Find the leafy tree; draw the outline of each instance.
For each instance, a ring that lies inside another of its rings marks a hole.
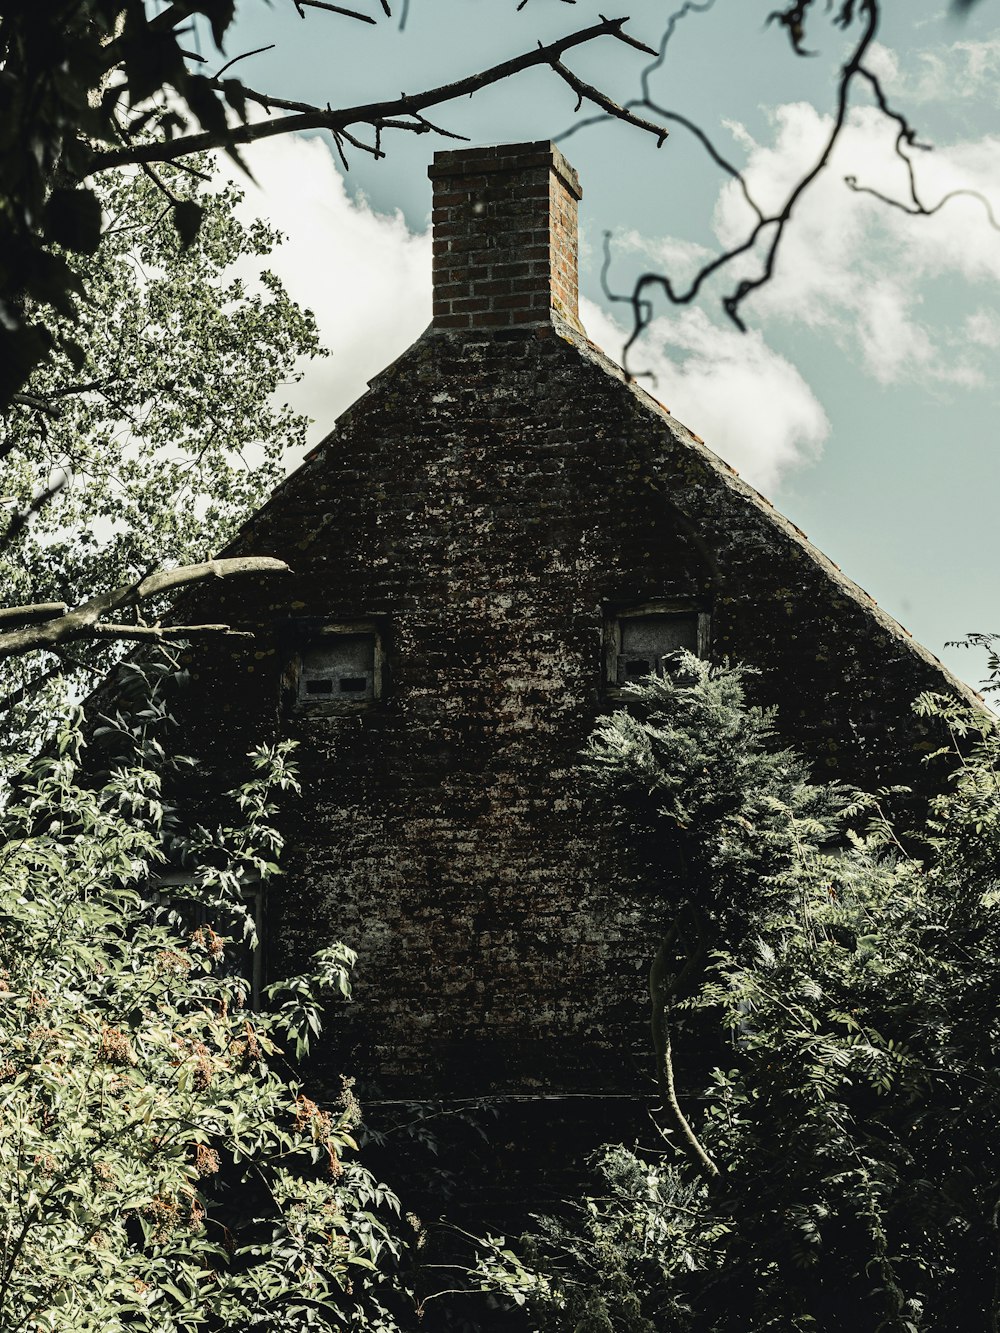
[[[302,1056],[319,1030],[319,992],[347,993],[351,952],[337,945],[315,956],[313,973],[268,988],[269,1011],[251,1011],[237,956],[255,932],[244,898],[249,884],[274,876],[281,839],[270,823],[279,793],[296,785],[285,746],[253,754],[254,775],[230,797],[229,817],[212,826],[187,823],[164,794],[184,762],[164,757],[174,665],[163,660],[121,670],[121,709],[89,729],[89,758],[77,718],[62,727],[53,754],[33,761],[3,818],[0,842],[5,888],[0,909],[0,1324],[7,1331],[81,1333],[144,1329],[175,1333],[209,1329],[259,1333],[334,1327],[395,1329],[385,1298],[393,1296],[399,1245],[389,1224],[400,1205],[355,1157],[358,1108],[347,1082],[336,1106],[322,1108],[309,1098],[281,1055],[289,1043]]]
[[[540,1329],[632,1333],[878,1329],[886,1333],[964,1333],[995,1329],[1000,1318],[996,1112],[1000,1097],[995,1051],[1000,1037],[1000,781],[1000,738],[991,717],[927,695],[916,706],[948,730],[953,779],[916,834],[902,840],[877,801],[811,782],[801,760],[774,747],[771,717],[745,705],[738,670],[713,670],[689,657],[677,677],[651,681],[632,692],[629,707],[601,721],[585,763],[629,840],[641,840],[649,869],[675,907],[677,925],[660,947],[651,972],[654,1030],[665,1096],[655,1148],[608,1146],[594,1162],[600,1186],[570,1218],[544,1220],[519,1248],[483,1251],[480,1280],[528,1305]],[[855,831],[867,811],[868,832]]]
[[[263,223],[242,224],[236,213],[241,193],[233,186],[205,185],[196,175],[174,172],[173,192],[201,208],[204,220],[196,241],[183,247],[170,221],[170,203],[143,173],[121,171],[104,176],[95,188],[107,224],[101,249],[86,260],[66,255],[68,265],[88,281],[91,301],[73,332],[83,359],[76,366],[61,352],[37,369],[5,420],[0,437],[0,492],[14,517],[0,553],[0,578],[9,602],[41,604],[41,623],[60,609],[137,582],[162,563],[185,566],[218,548],[279,479],[287,453],[303,445],[307,421],[274,397],[297,374],[300,361],[320,353],[314,318],[293,303],[272,273],[257,272],[280,237]],[[91,633],[90,642],[68,644],[70,624],[54,625],[66,638],[50,644],[48,655],[15,656],[3,663],[4,696],[18,740],[57,710],[68,689],[79,694],[122,650],[104,630]],[[145,609],[149,623],[163,604],[162,596]],[[62,315],[53,324],[68,335],[71,321]]]

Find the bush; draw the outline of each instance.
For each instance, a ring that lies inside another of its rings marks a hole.
[[[348,1326],[389,1331],[399,1245],[388,1222],[400,1205],[354,1156],[358,1106],[347,1082],[337,1105],[323,1108],[308,1097],[281,1053],[289,1043],[302,1055],[319,1030],[320,992],[348,993],[351,952],[339,945],[316,955],[313,973],[270,988],[267,1012],[248,1010],[248,985],[232,957],[255,932],[244,901],[248,883],[274,875],[281,841],[270,822],[277,794],[296,785],[285,746],[255,752],[251,779],[232,795],[229,826],[185,826],[163,797],[164,774],[181,761],[167,759],[157,738],[168,721],[163,688],[172,666],[126,671],[126,683],[142,704],[137,713],[111,716],[88,735],[118,753],[99,778],[83,770],[84,742],[79,716],[63,726],[53,753],[29,764],[2,820],[0,918],[0,1326],[7,1330],[113,1333],[118,1330],[263,1332]]]
[[[900,838],[877,799],[811,783],[801,760],[775,749],[769,716],[745,705],[737,670],[713,670],[689,657],[679,675],[637,687],[624,710],[602,720],[585,761],[631,845],[642,844],[646,865],[676,909],[675,926],[656,952],[650,979],[665,1095],[656,1146],[607,1147],[594,1163],[598,1185],[568,1219],[543,1221],[515,1255],[487,1249],[479,1267],[483,1284],[526,1302],[539,1329],[646,1333],[780,1330],[966,1333],[998,1327],[1000,1166],[997,1150],[1000,1024],[1000,742],[991,718],[927,695],[916,706],[950,733],[954,778],[914,837]]]

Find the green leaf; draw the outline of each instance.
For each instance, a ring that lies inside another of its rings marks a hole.
[[[204,216],[204,209],[198,204],[190,200],[182,200],[174,203],[172,210],[172,218],[180,240],[182,248],[187,249],[193,245],[199,233]]]
[[[44,232],[47,240],[79,253],[92,254],[97,250],[101,237],[102,210],[97,195],[90,189],[82,187],[74,189],[54,189],[46,202],[43,222]]]

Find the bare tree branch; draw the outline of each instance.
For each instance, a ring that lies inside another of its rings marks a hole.
[[[309,7],[324,10],[371,24],[376,24],[376,19],[366,14],[329,3],[325,0],[297,0],[297,7]]]
[[[253,574],[274,574],[291,572],[285,562],[269,557],[245,557],[209,561],[199,564],[153,573],[140,580],[95,597],[77,607],[37,623],[0,632],[0,660],[40,649],[48,649],[78,639],[124,638],[160,640],[201,635],[244,635],[226,625],[179,626],[144,626],[102,622],[102,618],[111,612],[138,606],[144,601],[211,578],[224,578]],[[39,612],[40,606],[7,608],[10,616]]]
[[[292,132],[325,129],[347,138],[348,126],[369,125],[377,131],[390,119],[398,122],[392,127],[424,134],[431,127],[421,114],[428,109],[475,93],[531,68],[556,64],[565,52],[605,36],[653,55],[657,53],[621,30],[627,18],[608,19],[462,79],[412,95],[339,109],[313,107],[308,104],[287,102],[244,87],[244,96],[269,111],[276,109],[294,112],[278,119],[226,128],[225,132],[209,131],[151,143],[130,145],[95,154],[89,166],[94,173],[125,165],[168,161],[215,148],[229,148]],[[622,118],[644,130],[652,130],[662,139],[665,132],[620,108]]]
[[[667,1103],[680,1134],[684,1150],[702,1174],[712,1181],[720,1176],[720,1169],[705,1149],[683,1112],[678,1099],[675,1082],[669,1021],[665,1014],[663,1025],[663,1050],[661,1060],[661,1069]]]
[[[1000,231],[1000,223],[994,213],[990,202],[981,192],[968,188],[959,188],[949,191],[935,205],[927,206],[918,200],[910,203],[889,196],[872,187],[860,184],[855,176],[846,176],[843,181],[854,193],[870,195],[885,204],[911,216],[930,217],[934,215],[953,199],[964,197],[973,199],[982,205],[989,226],[995,230]]]
[[[204,637],[230,637],[251,639],[255,636],[250,631],[239,631],[224,623],[174,626],[150,625],[121,624],[106,622],[93,625],[92,633],[95,638],[144,641],[153,640],[159,642]]]
[[[552,64],[552,69],[578,94],[577,110],[584,100],[589,100],[604,110],[607,116],[623,120],[635,127],[647,130],[657,136],[657,147],[661,146],[668,133],[663,127],[642,119],[624,107],[616,103],[598,89],[577,78],[568,68],[556,59]]]
[[[649,95],[649,74],[663,62],[667,44],[680,18],[711,8],[712,0],[699,5],[687,2],[671,18],[656,59],[643,76],[643,97],[625,105],[646,107],[665,118],[674,119],[690,128],[718,165],[739,182],[744,196],[756,219],[743,241],[703,264],[685,288],[678,288],[668,274],[643,273],[628,296],[613,292],[607,282],[610,254],[607,250],[602,282],[607,299],[631,305],[633,327],[623,350],[623,364],[628,374],[628,354],[654,316],[650,293],[658,290],[675,306],[692,303],[708,279],[740,257],[749,254],[763,240],[765,248],[757,275],[740,279],[732,291],[721,299],[723,310],[742,332],[747,328],[739,310],[748,296],[771,280],[784,232],[800,199],[827,166],[846,123],[853,83],[859,79],[873,83],[874,77],[863,62],[876,35],[880,19],[879,0],[841,0],[833,21],[845,29],[857,14],[862,24],[862,32],[839,76],[832,128],[817,159],[793,186],[780,209],[767,213],[752,199],[744,176],[715,151],[707,137],[683,118],[655,106]],[[802,44],[806,12],[813,0],[793,0],[787,9],[771,16],[785,28],[796,54],[808,55]],[[915,146],[915,136],[906,122],[883,105],[882,109],[903,126],[905,142]]]

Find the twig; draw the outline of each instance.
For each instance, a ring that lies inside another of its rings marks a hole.
[[[298,6],[304,6],[328,11],[358,20],[372,25],[376,24],[376,20],[371,16],[327,2],[327,0],[298,0]]]
[[[626,108],[616,103],[598,89],[582,81],[575,75],[559,60],[553,60],[552,69],[578,94],[578,109],[584,99],[588,100],[602,108],[609,117],[620,119],[636,128],[643,129],[654,134],[657,138],[657,147],[661,147],[669,132],[664,128],[637,116]]]
[[[215,73],[213,78],[217,80],[228,70],[234,65],[240,61],[270,50],[275,49],[275,44],[271,43],[262,47],[245,52],[232,58],[217,71]]]

